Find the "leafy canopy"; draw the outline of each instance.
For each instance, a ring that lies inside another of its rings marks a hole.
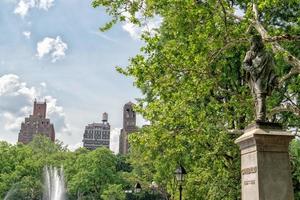
[[[273,53],[276,64],[276,72],[280,80],[280,84],[267,101],[270,120],[280,122],[286,127],[299,127],[299,116],[300,52],[299,48],[300,20],[300,0],[282,1],[278,0],[251,1],[247,0],[139,0],[93,0],[93,7],[104,6],[113,19],[101,28],[108,31],[116,22],[130,22],[142,27],[150,18],[157,17],[163,18],[159,28],[150,32],[144,32],[142,39],[145,43],[139,54],[130,59],[130,64],[125,68],[118,67],[117,71],[134,78],[134,83],[142,92],[144,96],[140,99],[136,108],[151,124],[130,138],[131,144],[131,160],[133,164],[135,173],[148,182],[154,180],[159,183],[161,191],[166,196],[171,195],[171,199],[177,198],[177,185],[173,177],[173,172],[179,162],[187,168],[188,173],[184,195],[184,199],[239,199],[239,173],[239,151],[233,142],[237,135],[228,132],[238,132],[253,120],[254,110],[254,104],[246,80],[245,73],[241,68],[242,62],[249,45],[248,39],[252,30],[263,37],[267,50]]]

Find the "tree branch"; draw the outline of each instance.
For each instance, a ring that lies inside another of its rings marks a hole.
[[[239,39],[227,42],[228,43],[224,45],[224,46],[213,53],[212,54],[209,59],[209,62],[210,64],[214,62],[219,56],[221,54],[225,51],[233,47],[237,44],[244,43],[244,42],[248,42],[248,39],[246,38],[242,38],[240,39]]]
[[[300,60],[285,49],[277,42],[282,41],[300,41],[300,36],[298,35],[293,36],[286,34],[288,35],[277,36],[271,37],[263,26],[260,22],[259,19],[259,15],[258,8],[256,3],[253,3],[252,10],[254,15],[254,19],[250,20],[250,21],[252,25],[258,32],[262,37],[265,42],[267,42],[271,43],[271,46],[274,53],[282,53],[284,59],[288,64],[292,66],[291,70],[279,80],[279,87],[281,87],[284,83],[284,82],[290,78],[295,75],[300,74]],[[210,61],[210,63],[214,62],[215,58],[216,58],[225,50],[232,47],[232,43],[228,43],[230,44],[227,44],[216,52],[212,54]],[[234,13],[227,12],[227,15],[235,19],[240,22],[244,20],[244,18],[233,14]]]
[[[300,70],[299,68],[295,68],[293,67],[289,72],[289,73],[283,76],[279,81],[279,86],[282,86],[286,80],[287,80],[293,76],[299,74],[300,74]]]
[[[286,34],[284,35],[276,36],[264,39],[265,42],[272,42],[287,41],[300,41],[300,35],[292,35]]]
[[[289,102],[290,103],[294,106],[299,110],[300,110],[300,107],[296,104],[298,103],[296,103],[291,99],[295,94],[293,96],[293,93],[291,97],[289,97],[289,96],[284,94],[284,96]]]
[[[227,14],[226,10],[221,0],[219,0],[219,5],[220,3],[224,16],[224,20],[225,28],[226,30],[227,29]],[[227,34],[227,30],[226,31],[226,35]]]
[[[253,11],[255,20],[258,21],[259,19],[259,15],[257,5],[256,3],[253,3]]]
[[[292,68],[288,74],[283,77],[282,78],[279,82],[279,85],[281,85],[288,79],[292,76],[298,74],[300,74],[300,60],[294,56],[288,51],[281,46],[279,44],[276,40],[272,42],[271,43],[272,49],[274,53],[282,53],[286,62],[292,66]],[[256,20],[251,20],[254,27],[262,37],[265,40],[270,40],[270,38],[271,38],[266,30],[259,21],[258,18],[258,11],[257,6],[254,2],[253,5],[253,11],[255,19]]]
[[[275,114],[283,112],[290,112],[296,115],[296,116],[300,116],[300,109],[294,106],[290,105],[285,105],[287,106],[279,106],[274,108],[268,113],[268,117],[272,117]]]

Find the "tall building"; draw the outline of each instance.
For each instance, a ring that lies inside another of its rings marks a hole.
[[[85,128],[84,134],[83,137],[83,147],[87,148],[88,149],[93,150],[99,147],[105,147],[109,148],[110,142],[110,125],[108,122],[108,115],[107,113],[103,113],[103,116],[102,123],[96,123],[88,124]]]
[[[133,109],[134,104],[131,102],[129,102],[125,104],[123,108],[123,127],[121,130],[119,141],[119,153],[122,154],[127,154],[129,149],[128,138],[129,134],[133,132],[137,131],[136,120],[136,114],[134,110]]]
[[[20,133],[19,131],[18,142],[22,143],[27,144],[32,141],[35,135],[40,134],[41,134],[48,137],[53,141],[55,141],[55,132],[53,124],[50,123],[50,119],[46,118],[46,114],[47,106],[46,101],[44,102],[37,102],[35,99],[33,110],[33,114],[28,117],[25,118],[25,122],[22,123]]]

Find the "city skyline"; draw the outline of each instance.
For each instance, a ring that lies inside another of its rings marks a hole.
[[[52,0],[35,1],[19,0],[5,0],[0,2],[1,9],[0,16],[0,23],[3,34],[0,35],[0,124],[0,140],[4,140],[10,143],[16,143],[22,120],[32,111],[32,103],[35,98],[39,101],[46,99],[49,106],[48,115],[55,127],[57,138],[72,149],[82,145],[82,137],[85,125],[89,123],[101,121],[101,113],[106,112],[110,114],[110,121],[112,128],[112,139],[119,138],[115,136],[122,126],[122,108],[125,103],[141,96],[140,92],[133,86],[133,80],[118,73],[114,67],[118,65],[124,67],[128,64],[128,59],[138,53],[142,43],[138,37],[144,27],[138,28],[127,22],[118,25],[108,32],[101,33],[98,28],[110,19],[105,13],[104,9],[93,9],[89,2],[83,2],[79,0],[66,0],[62,1]],[[139,127],[143,124],[143,120],[139,117],[138,122]],[[152,28],[158,21],[151,23]]]

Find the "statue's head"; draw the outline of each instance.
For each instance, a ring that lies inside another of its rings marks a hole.
[[[255,51],[256,49],[256,51],[264,48],[264,44],[262,40],[262,37],[259,35],[253,35],[251,39],[251,49]]]

